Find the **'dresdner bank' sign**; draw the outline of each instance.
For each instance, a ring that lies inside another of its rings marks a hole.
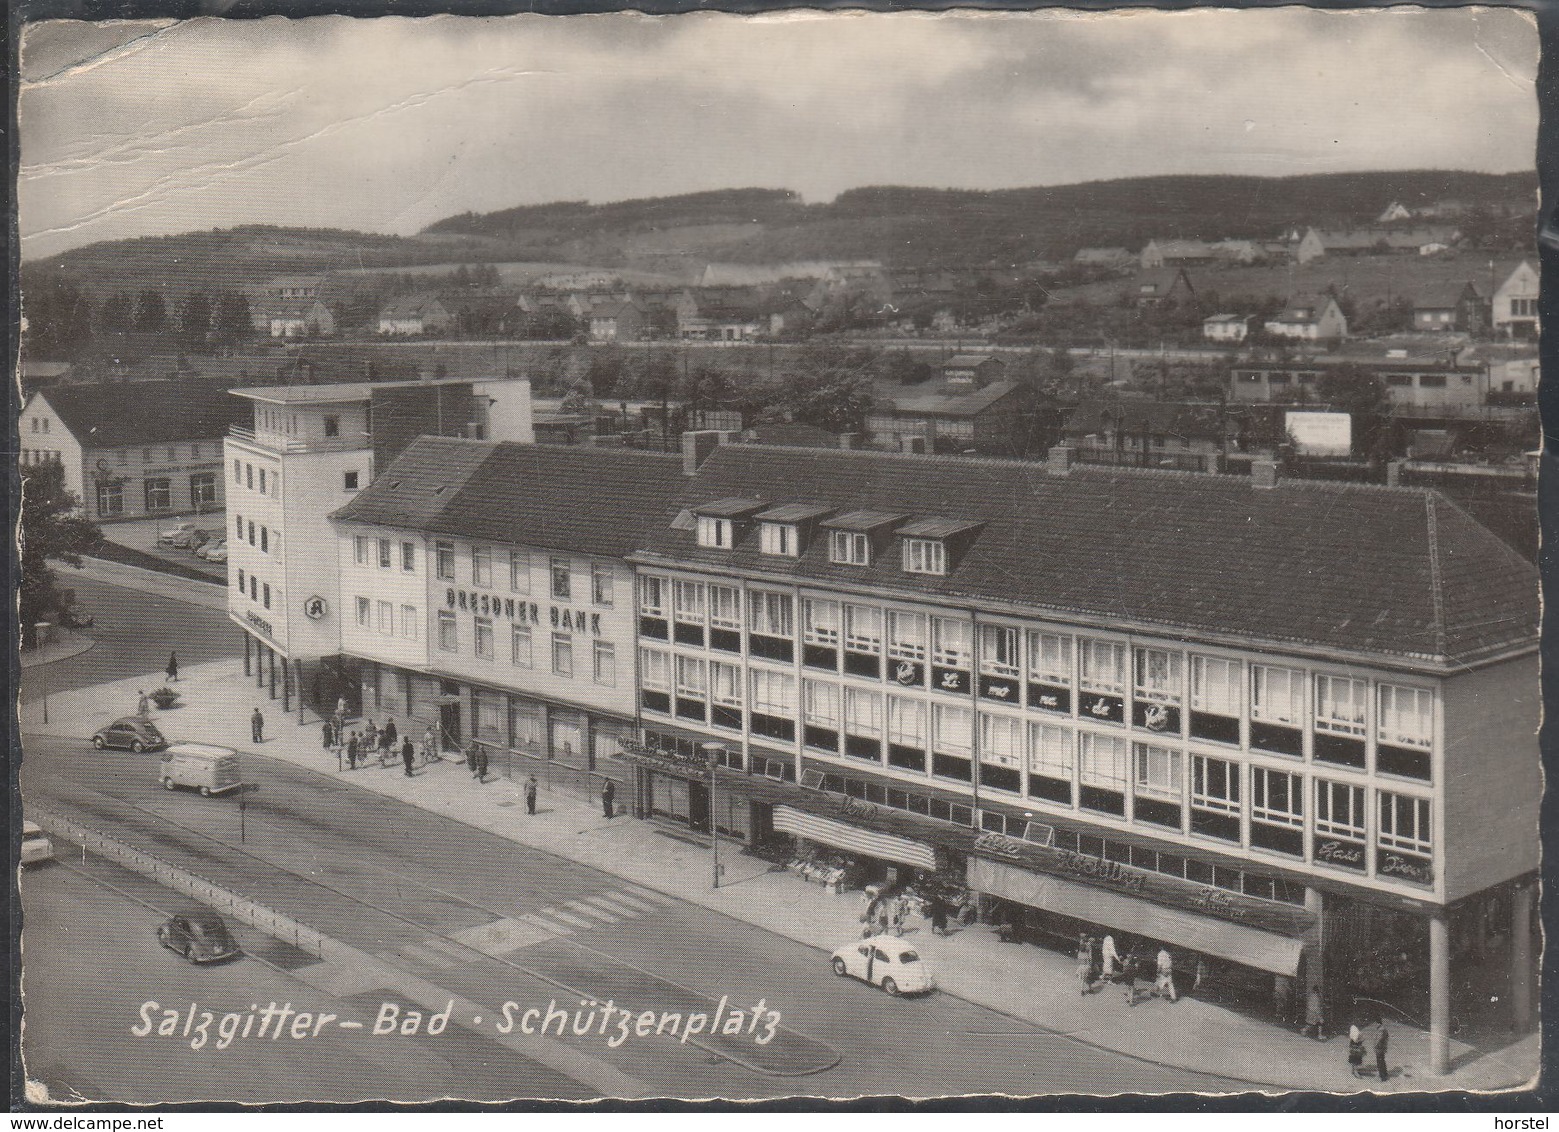
[[[1351,417],[1348,413],[1328,412],[1290,412],[1285,413],[1285,429],[1294,441],[1298,454],[1318,456],[1347,456],[1351,454]]]

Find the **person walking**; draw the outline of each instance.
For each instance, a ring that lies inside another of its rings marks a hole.
[[[175,652],[171,652],[165,670],[167,679],[171,682],[178,682],[179,667],[177,658]]]
[[[1080,994],[1086,996],[1093,989],[1095,961],[1095,951],[1093,939],[1085,933],[1080,933],[1078,940],[1076,973],[1081,984]]]
[[[384,729],[382,741],[384,745],[387,749],[394,750],[399,737],[398,730],[392,715],[389,719]]]
[[[948,911],[946,903],[940,894],[932,894],[929,903],[929,915],[931,922],[932,934],[945,936],[947,932],[948,918]]]
[[[359,741],[357,733],[355,731],[350,734],[346,747],[347,761],[348,769],[355,770],[357,766],[357,762],[359,751]]]
[[[422,742],[424,764],[433,761],[437,756],[436,742],[433,730],[430,726],[425,731]]]
[[[328,751],[333,748],[335,735],[333,726],[330,720],[326,720],[322,722],[322,747]]]
[[[534,816],[537,812],[537,794],[538,786],[536,777],[532,774],[527,779],[524,785],[524,795],[527,814]]]
[[[1356,1024],[1350,1024],[1348,1035],[1347,1059],[1353,1078],[1359,1078],[1362,1074],[1362,1067],[1365,1053],[1362,1033]]]
[[[1325,1041],[1323,1008],[1319,987],[1311,986],[1306,996],[1304,1023],[1301,1033],[1320,1041]]]
[[[401,749],[401,755],[405,777],[413,777],[413,767],[415,755],[414,743],[408,734],[404,739]]]
[[[895,936],[902,937],[907,916],[908,897],[901,894],[893,899],[891,914],[892,929]]]
[[[1102,976],[1105,981],[1115,981],[1122,968],[1122,960],[1117,948],[1112,934],[1106,934],[1103,940],[1102,949]]]
[[[1174,983],[1172,958],[1167,948],[1161,948],[1157,955],[1157,977],[1155,982],[1154,993],[1161,997],[1167,995],[1171,1002],[1177,1002],[1178,996]]]
[[[615,784],[613,780],[606,779],[601,792],[601,799],[604,816],[609,819],[615,816],[614,802],[615,798]]]
[[[137,715],[144,719],[149,717],[150,705],[149,699],[143,689],[138,692],[138,698]]]
[[[1389,1044],[1389,1032],[1383,1018],[1377,1022],[1377,1032],[1373,1043],[1377,1072],[1379,1081],[1386,1082],[1389,1078],[1389,1072],[1387,1062],[1387,1055]]]
[[[378,742],[378,730],[373,720],[370,717],[362,733],[361,752],[366,763],[371,754],[377,750]]]
[[[257,705],[251,714],[251,731],[252,741],[257,744],[263,743],[264,716]]]
[[[490,753],[485,745],[477,744],[475,754],[477,761],[477,781],[484,783],[488,774]]]

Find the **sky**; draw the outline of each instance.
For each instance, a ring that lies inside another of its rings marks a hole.
[[[558,200],[608,201],[732,187],[790,188],[817,202],[863,184],[997,189],[1171,173],[1292,174],[1419,167],[1512,172],[1535,166],[1537,31],[1529,16],[1506,9],[1324,11],[1288,8],[1192,12],[734,15],[285,19],[33,24],[23,33],[18,215],[26,259],[97,241],[258,223],[410,234],[445,216]]]

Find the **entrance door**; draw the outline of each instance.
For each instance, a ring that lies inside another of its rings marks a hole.
[[[461,718],[460,703],[439,703],[439,723],[443,750],[459,750],[461,746]]]
[[[695,781],[689,783],[689,823],[691,828],[699,830],[708,830],[710,822],[709,792],[707,786]]]

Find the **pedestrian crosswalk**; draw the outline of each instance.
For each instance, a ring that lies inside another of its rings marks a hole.
[[[626,886],[564,901],[484,923],[451,934],[449,938],[430,936],[396,949],[384,949],[373,954],[387,962],[427,973],[446,970],[474,959],[474,953],[496,957],[554,938],[567,937],[657,912],[675,903],[671,897],[636,887]]]

